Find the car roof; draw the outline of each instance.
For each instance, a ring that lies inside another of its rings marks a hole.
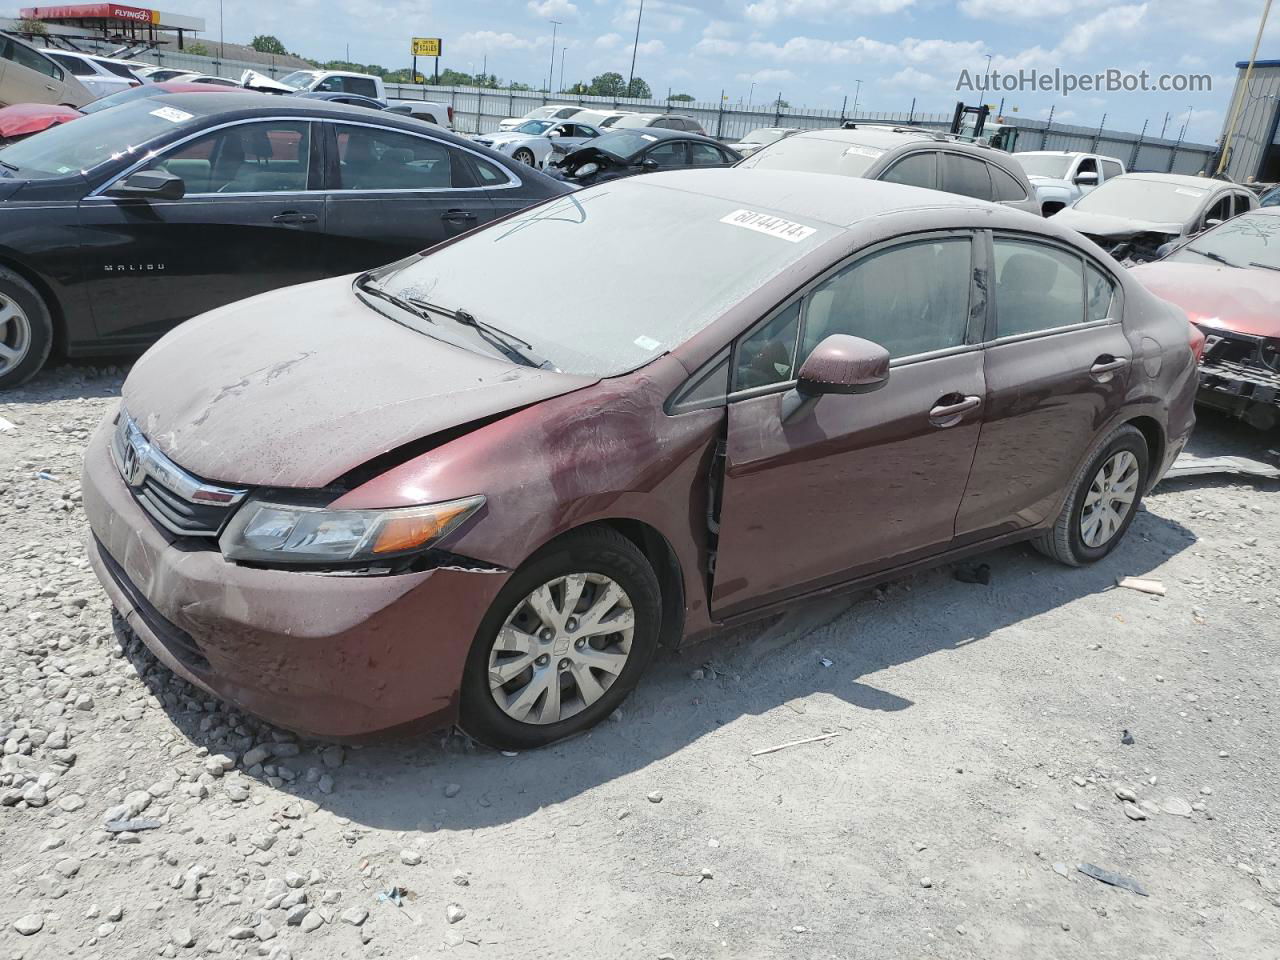
[[[676,130],[668,128],[654,127],[637,128],[632,126],[627,128],[611,128],[603,136],[609,136],[613,134],[627,134],[640,135],[657,139],[667,139],[678,138],[710,143],[723,146],[718,140],[692,131]]]
[[[1150,172],[1132,172],[1124,175],[1123,179],[1137,179],[1171,184],[1172,185],[1190,187],[1203,190],[1215,188],[1238,187],[1243,190],[1247,188],[1235,183],[1211,178],[1177,174]],[[1122,178],[1111,178],[1117,180]]]
[[[989,160],[994,156],[1014,157],[1014,155],[988,146],[946,136],[942,132],[903,126],[866,124],[849,128],[824,128],[804,131],[794,135],[793,139],[816,139],[879,148],[887,151],[913,143],[930,143]]]
[[[758,207],[840,227],[847,227],[864,220],[898,211],[968,208],[985,212],[1008,209],[990,202],[940,191],[832,174],[739,168],[709,168],[704,170],[674,171],[618,181],[618,185],[635,183],[659,186],[712,196],[748,207]],[[1026,214],[1029,220],[1045,223],[1049,221]]]

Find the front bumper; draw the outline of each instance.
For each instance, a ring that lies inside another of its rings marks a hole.
[[[225,560],[215,548],[173,535],[153,522],[130,493],[109,454],[110,418],[106,419],[87,447],[82,487],[85,511],[91,528],[87,545],[89,561],[115,606],[155,655],[176,673],[205,690],[279,726],[320,737],[357,737],[410,724],[443,725],[456,719],[458,692],[468,651],[486,610],[505,580],[505,575],[444,568],[395,576],[340,576],[244,567]]]
[[[1268,429],[1280,422],[1280,370],[1275,369],[1277,353],[1276,342],[1265,338],[1238,335],[1202,327],[1209,338],[1203,361],[1199,369],[1199,390],[1197,402],[1245,420],[1262,429]]]

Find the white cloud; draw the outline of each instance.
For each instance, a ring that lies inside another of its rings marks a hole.
[[[1106,39],[1115,39],[1117,35],[1131,32],[1144,20],[1149,4],[1144,3],[1136,5],[1112,7],[1100,14],[1071,28],[1056,48],[1058,52],[1070,55],[1083,55]]]
[[[596,38],[593,45],[598,49],[609,50],[617,48],[622,43],[622,37],[616,33],[607,33]]]
[[[781,44],[763,41],[753,41],[745,48],[748,55],[778,62],[844,64],[905,62],[910,65],[926,65],[932,69],[965,63],[980,65],[986,49],[981,41],[964,42],[944,40],[905,38],[898,43],[888,43],[861,36],[851,40],[835,41],[806,37],[793,37]]]
[[[578,7],[569,0],[543,0],[539,2],[535,0],[529,0],[527,7],[530,12],[543,19],[556,19],[564,21],[577,19],[578,14]]]
[[[939,81],[932,75],[912,67],[907,67],[890,76],[885,86],[915,90],[936,91],[939,87]]]
[[[534,39],[518,36],[509,32],[475,31],[462,34],[456,42],[456,46],[464,52],[482,53],[498,50],[534,50],[546,45],[551,41],[549,37],[538,37]]]
[[[640,43],[636,49],[638,54],[653,56],[664,54],[666,49],[664,42],[659,39],[652,40]]]
[[[1003,20],[1008,18],[1025,19],[1050,19],[1078,13],[1081,7],[1095,6],[1102,0],[961,0],[958,7],[967,16],[977,19]]]
[[[743,47],[739,42],[712,37],[705,37],[693,47],[695,54],[707,56],[733,56],[738,54]]]
[[[653,31],[668,33],[677,33],[684,30],[687,18],[700,13],[699,9],[667,0],[645,0],[641,30],[642,34]],[[634,32],[639,11],[639,0],[625,0],[624,4],[619,8],[612,21],[614,27]]]
[[[757,0],[747,4],[744,10],[745,17],[755,23],[767,26],[785,19],[823,20],[833,16],[884,14],[896,13],[914,5],[917,0]]]
[[[782,69],[765,69],[750,73],[739,73],[736,78],[739,82],[748,83],[754,83],[759,86],[782,85],[794,81],[796,76],[790,70]]]

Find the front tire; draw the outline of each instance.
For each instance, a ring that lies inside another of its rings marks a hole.
[[[1072,482],[1070,494],[1054,527],[1033,544],[1040,552],[1067,565],[1078,566],[1098,561],[1111,552],[1124,536],[1138,510],[1149,473],[1149,453],[1145,436],[1134,426],[1126,424],[1116,429],[1078,472]]]
[[[521,163],[532,167],[536,165],[536,161],[532,152],[526,148],[522,148],[515,151],[513,155],[513,159]]]
[[[461,693],[460,725],[470,735],[493,748],[515,750],[540,747],[588,729],[615,710],[637,684],[657,646],[661,620],[661,592],[657,577],[641,551],[629,540],[610,528],[594,528],[566,535],[533,556],[503,587],[481,624],[465,667]]]
[[[50,311],[38,291],[20,275],[0,267],[0,389],[14,387],[30,379],[43,366],[53,346],[53,325]]]

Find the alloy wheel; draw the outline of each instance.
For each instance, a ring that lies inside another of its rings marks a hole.
[[[1140,471],[1137,458],[1126,449],[1115,453],[1104,462],[1093,479],[1085,498],[1080,519],[1080,536],[1086,545],[1093,548],[1103,547],[1116,535],[1132,508],[1137,496]]]
[[[631,652],[635,618],[632,601],[624,589],[610,577],[595,573],[572,573],[543,583],[518,603],[500,628],[489,655],[488,674],[491,695],[500,709],[517,722],[548,725],[569,718],[595,703],[622,674]]]
[[[514,154],[514,159],[526,165],[533,166],[535,165],[535,160],[534,156],[530,151],[522,149],[518,151]]]
[[[7,373],[23,361],[30,349],[31,343],[31,325],[25,312],[14,299],[0,293],[0,375]]]

